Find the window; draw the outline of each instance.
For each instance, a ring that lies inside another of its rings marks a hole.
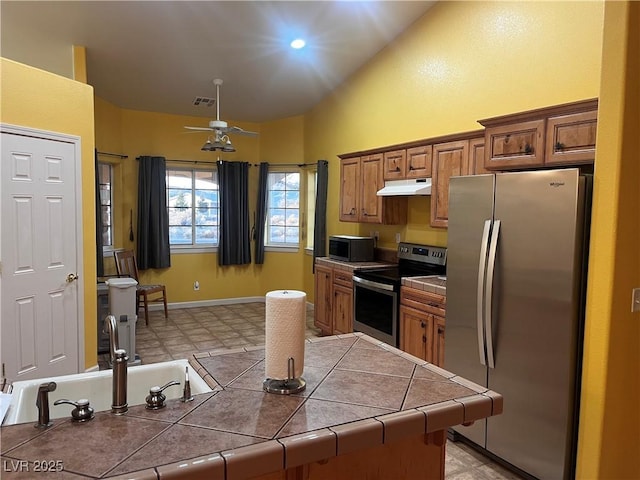
[[[216,170],[209,170],[167,168],[166,180],[167,190],[167,204],[169,220],[169,240],[171,246],[196,247],[216,247],[219,242],[219,189]]]
[[[113,248],[113,166],[107,163],[98,162],[98,171],[99,191],[101,208],[102,228],[102,242],[103,248]]]
[[[278,171],[268,173],[268,195],[265,243],[268,246],[298,246],[300,239],[300,172]]]

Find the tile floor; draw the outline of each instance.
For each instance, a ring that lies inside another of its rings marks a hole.
[[[264,344],[264,327],[265,305],[260,302],[222,305],[169,310],[169,318],[165,319],[162,311],[150,311],[149,326],[145,325],[144,318],[139,318],[136,327],[136,352],[145,364],[184,358],[198,351],[247,346]],[[448,441],[445,471],[446,480],[518,480],[522,478],[511,472],[464,444]],[[320,331],[313,326],[313,307],[307,308],[307,322],[306,337],[318,336]],[[107,368],[107,354],[101,354],[99,358],[100,369]]]

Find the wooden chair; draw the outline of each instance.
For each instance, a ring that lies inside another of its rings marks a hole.
[[[140,307],[144,308],[146,326],[148,324],[148,304],[163,302],[165,318],[168,318],[168,313],[165,286],[160,284],[150,285],[144,285],[140,284],[136,260],[133,250],[122,250],[120,251],[114,251],[114,255],[116,270],[118,276],[128,276],[139,282],[136,288],[136,314],[138,314]],[[161,296],[152,297],[158,294]]]

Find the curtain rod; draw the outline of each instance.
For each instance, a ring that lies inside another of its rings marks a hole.
[[[189,163],[196,164],[200,163],[205,164],[216,164],[219,160],[211,161],[193,160],[171,159],[166,159],[165,162],[178,163]],[[316,166],[316,163],[288,164],[290,163],[270,163],[266,162],[270,165],[268,166],[281,167],[289,167],[293,166],[298,167]],[[261,164],[248,164],[251,166],[258,166]],[[136,157],[136,160],[138,160],[142,157]]]
[[[282,163],[272,163],[266,162],[269,166],[280,167],[289,167],[294,166],[302,168],[303,167],[311,166],[315,166],[318,164],[314,163],[304,163],[300,164]],[[252,164],[252,166],[258,166],[261,164]]]
[[[177,159],[164,159],[167,163],[171,162],[172,163],[187,163],[196,164],[200,163],[205,164],[214,164],[218,161],[189,160]],[[137,157],[136,156],[136,160],[140,160],[141,156]]]
[[[119,154],[106,152],[96,151],[98,155],[102,155],[116,157],[124,159],[129,157],[128,156],[128,155]]]

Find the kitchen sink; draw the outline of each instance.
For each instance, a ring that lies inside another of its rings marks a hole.
[[[66,404],[54,406],[54,401],[64,398],[73,401],[88,399],[95,412],[111,410],[112,400],[112,370],[102,370],[103,371],[14,382],[11,401],[5,418],[2,425],[8,425],[29,422],[36,422],[38,418],[36,403],[37,392],[40,384],[54,381],[58,388],[49,393],[50,419],[70,417],[72,406]],[[173,380],[179,381],[181,386],[172,386],[163,391],[168,400],[182,397],[185,375],[185,369],[188,365],[188,361],[184,359],[129,367],[127,375],[127,398],[129,406],[144,404],[150,388],[154,386],[162,386]],[[189,366],[189,377],[192,394],[211,392],[212,388]]]

